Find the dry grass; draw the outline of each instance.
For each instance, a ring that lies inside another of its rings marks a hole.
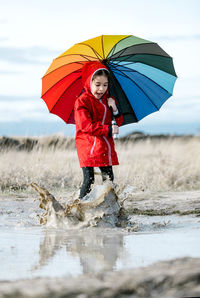
[[[9,151],[1,153],[0,160],[0,169],[1,173],[0,181],[1,189],[4,190],[8,189],[16,190],[20,188],[24,189],[33,181],[42,186],[46,186],[48,188],[55,188],[59,187],[63,188],[69,186],[73,186],[74,183],[77,184],[80,177],[81,172],[79,168],[77,160],[76,151],[70,150],[38,149],[40,150],[34,150],[30,152],[22,151],[18,152],[14,151]]]
[[[194,137],[188,140],[185,139],[147,140],[135,142],[131,141],[123,144],[118,141],[116,148],[121,166],[114,167],[115,178],[115,182],[120,185],[124,185],[128,184],[143,190],[163,191],[170,190],[185,190],[200,189],[200,143],[199,139]],[[49,189],[58,188],[64,189],[69,188],[74,189],[78,189],[82,180],[82,172],[79,165],[76,151],[72,148],[66,149],[65,150],[61,147],[57,149],[53,148],[41,148],[33,149],[31,152],[10,150],[0,152],[0,186],[2,191],[26,189],[29,184],[34,181],[41,186],[45,186]]]
[[[130,143],[123,146],[121,145],[117,146],[118,154],[120,162],[120,166],[116,171],[116,177],[118,181],[136,186],[138,188],[146,190],[148,189],[157,191],[168,190],[183,190],[200,189],[200,140],[196,138],[193,138],[188,141],[184,139],[164,140],[161,141],[157,140],[152,141],[148,140],[135,143],[137,144]]]

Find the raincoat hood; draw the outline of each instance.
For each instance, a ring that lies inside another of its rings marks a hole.
[[[105,65],[99,62],[88,62],[83,66],[82,71],[82,83],[84,87],[84,88],[88,93],[88,90],[91,94],[91,86],[92,78],[97,71],[103,69],[108,71],[109,72]]]

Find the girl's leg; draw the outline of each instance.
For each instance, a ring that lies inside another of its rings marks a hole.
[[[91,184],[95,183],[94,182],[94,168],[92,167],[84,167],[82,168],[83,174],[83,182],[80,190],[80,194],[79,198],[83,198],[85,195],[91,191]]]
[[[112,168],[112,166],[109,166],[105,167],[100,167],[101,175],[102,173],[102,178],[103,182],[107,179],[109,178],[110,181],[113,181],[114,180],[114,176]]]

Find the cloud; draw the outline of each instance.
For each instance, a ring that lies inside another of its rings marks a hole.
[[[24,96],[5,96],[1,95],[0,98],[0,122],[11,122],[18,121],[18,122],[27,120],[36,121],[55,121],[57,117],[54,115],[49,113],[48,109],[45,104],[43,100],[35,96],[26,97]]]
[[[11,62],[23,64],[46,64],[50,57],[55,57],[59,55],[60,53],[55,50],[43,47],[35,47],[37,46],[24,48],[16,47],[1,46],[0,49],[0,60],[6,61],[11,63]]]
[[[3,42],[8,40],[8,38],[6,37],[2,37],[4,36],[0,37],[0,42]]]
[[[171,97],[165,104],[164,102],[164,104],[159,111],[159,112],[154,113],[144,119],[143,122],[144,124],[151,123],[166,123],[170,124],[177,123],[185,123],[185,125],[188,123],[198,123],[200,126],[200,120],[199,116],[200,112],[200,108],[199,101],[200,97],[176,98]]]
[[[4,70],[0,70],[0,75],[9,75],[18,74],[18,71],[10,71]]]
[[[150,38],[162,41],[193,41],[191,40],[195,41],[200,40],[200,34],[197,34],[193,35],[169,35],[153,36]]]
[[[15,96],[9,95],[4,95],[0,94],[0,103],[2,102],[6,102],[8,103],[18,101],[25,101],[25,102],[29,101],[27,102],[32,101],[36,101],[36,102],[41,99],[37,96],[31,95],[33,96],[29,96],[13,95]]]
[[[6,24],[8,22],[4,19],[0,19],[0,24]]]

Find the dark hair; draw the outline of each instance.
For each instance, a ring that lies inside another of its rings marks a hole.
[[[105,69],[98,69],[100,70],[96,71],[92,78],[92,82],[94,80],[96,76],[106,76],[108,80],[109,83],[110,79],[109,71]]]

